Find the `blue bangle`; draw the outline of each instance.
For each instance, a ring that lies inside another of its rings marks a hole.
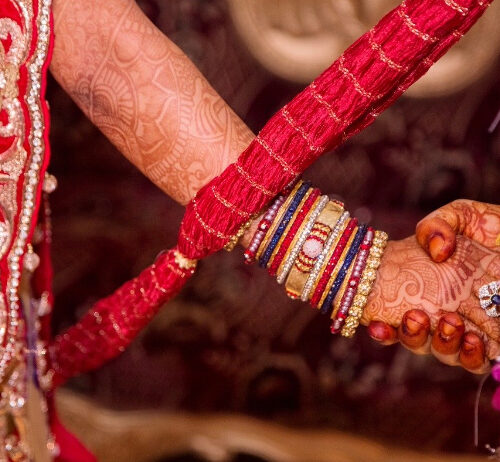
[[[361,225],[358,229],[344,260],[343,264],[330,290],[321,307],[321,314],[328,314],[332,307],[332,303],[344,280],[347,272],[354,258],[358,252],[367,230],[367,225]]]
[[[272,254],[285,230],[305,195],[311,186],[311,182],[304,182],[297,191],[282,219],[272,238],[259,260],[259,266],[265,269],[270,259]]]

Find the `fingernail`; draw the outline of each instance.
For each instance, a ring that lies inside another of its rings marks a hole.
[[[407,318],[405,324],[406,329],[410,335],[415,335],[419,333],[422,330],[423,326],[418,322],[410,318]]]
[[[435,234],[429,241],[428,246],[429,252],[433,260],[437,262],[442,261],[443,257],[443,249],[445,242],[444,238],[439,234]]]
[[[482,355],[484,354],[484,344],[479,337],[472,333],[465,333],[462,344],[462,349],[466,354],[472,353],[476,351]]]
[[[476,345],[474,345],[464,340],[462,347],[462,350],[466,353],[470,353],[476,350]]]
[[[457,327],[451,324],[447,321],[443,321],[440,327],[442,327],[440,329],[441,333],[448,337],[449,337],[456,333]]]
[[[403,319],[403,326],[407,335],[411,335],[413,336],[418,335],[425,330],[429,328],[429,319],[427,315],[419,310],[411,310],[406,312]]]
[[[372,322],[369,327],[369,333],[371,337],[375,340],[379,341],[386,340],[388,336],[387,330],[383,324],[381,323],[376,322]]]

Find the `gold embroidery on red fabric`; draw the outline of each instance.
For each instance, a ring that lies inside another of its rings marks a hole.
[[[41,96],[43,69],[46,64],[50,35],[50,16],[51,0],[1,0],[2,8],[10,17],[0,17],[0,107],[5,117],[0,126],[0,136],[6,141],[0,157],[0,258],[7,261],[6,285],[1,288],[0,303],[0,380],[4,385],[2,392],[1,411],[4,416],[15,415],[19,425],[8,437],[16,440],[11,444],[0,444],[0,460],[9,460],[10,448],[15,448],[24,458],[18,460],[30,460],[31,452],[21,428],[26,417],[26,407],[27,387],[33,385],[26,371],[26,353],[34,355],[40,391],[40,404],[44,403],[43,391],[51,387],[52,372],[47,370],[46,347],[40,339],[29,350],[26,345],[24,321],[20,312],[20,298],[19,291],[23,257],[28,243],[28,236],[33,226],[33,217],[45,150],[43,102]],[[22,293],[25,307],[35,303],[28,294]],[[25,79],[22,86],[19,81],[21,75]],[[43,438],[44,430],[40,428],[39,436]],[[33,321],[28,314],[27,323]],[[7,438],[7,433],[2,433],[3,438]],[[16,364],[11,362],[16,357]]]

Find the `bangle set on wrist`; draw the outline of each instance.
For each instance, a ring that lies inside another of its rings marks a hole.
[[[272,275],[276,276],[278,283],[283,284],[289,297],[307,302],[332,318],[331,332],[352,338],[358,326],[372,288],[388,237],[386,233],[361,224],[346,211],[342,203],[331,200],[308,182],[298,181],[292,188],[277,197],[271,206],[264,214],[244,255],[246,264],[256,261]]]

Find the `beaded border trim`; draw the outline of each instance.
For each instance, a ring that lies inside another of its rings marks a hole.
[[[48,53],[50,37],[50,16],[51,0],[42,0],[37,19],[39,33],[35,51],[27,68],[28,72],[28,88],[26,101],[32,123],[29,138],[31,157],[25,177],[24,191],[20,215],[20,231],[16,237],[8,258],[9,276],[6,287],[8,298],[9,313],[8,338],[6,348],[1,352],[0,367],[0,378],[4,377],[9,362],[21,346],[18,341],[20,318],[20,311],[18,290],[21,276],[20,266],[21,260],[26,250],[26,244],[32,222],[35,205],[35,199],[40,183],[39,172],[44,162],[45,144],[43,127],[44,121],[41,97],[41,84],[42,72],[45,65]]]

